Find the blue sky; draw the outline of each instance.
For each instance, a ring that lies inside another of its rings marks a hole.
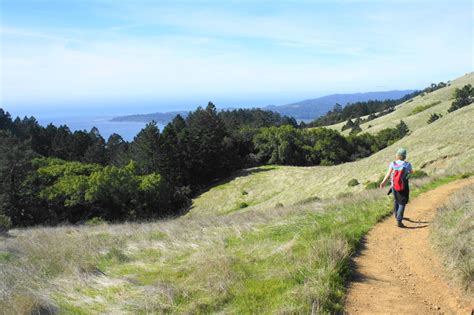
[[[420,88],[432,82],[446,81],[473,70],[473,1],[203,1],[75,0],[51,1],[29,0],[1,0],[1,75],[0,106],[33,106],[37,104],[100,102],[109,106],[121,101],[166,102],[174,104],[212,100],[230,107],[233,103],[278,104],[331,93]]]

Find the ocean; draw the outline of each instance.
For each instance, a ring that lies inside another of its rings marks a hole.
[[[98,128],[102,136],[106,141],[111,134],[116,133],[120,135],[124,140],[131,141],[146,124],[143,122],[114,122],[109,120],[116,116],[77,116],[71,117],[63,116],[65,117],[57,116],[53,117],[41,116],[34,116],[43,127],[51,123],[57,126],[63,125],[67,125],[71,131],[82,130],[90,131],[94,127]],[[158,125],[161,130],[164,125]]]

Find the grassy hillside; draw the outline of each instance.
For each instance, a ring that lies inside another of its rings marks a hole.
[[[341,311],[345,279],[349,272],[349,257],[356,249],[361,238],[375,223],[390,212],[390,199],[385,196],[385,190],[365,190],[364,182],[377,180],[385,171],[397,148],[402,145],[408,148],[410,161],[430,174],[444,174],[474,172],[474,131],[471,127],[474,117],[474,104],[452,113],[429,125],[422,125],[396,144],[366,159],[331,167],[296,167],[266,166],[245,171],[210,189],[194,200],[192,208],[186,216],[166,221],[70,227],[17,229],[0,238],[0,314],[25,314],[58,311],[65,314],[134,313],[142,314],[165,313],[300,313]],[[441,184],[442,180],[429,185],[423,179],[413,183],[415,192]],[[361,184],[351,187],[346,184],[355,177]]]
[[[412,131],[427,125],[427,121],[431,114],[436,113],[445,115],[453,100],[453,93],[456,88],[460,88],[467,84],[474,85],[474,71],[452,81],[451,85],[433,92],[420,95],[397,106],[395,111],[389,114],[375,119],[362,124],[360,126],[364,132],[376,133],[382,129],[395,126],[402,118]],[[341,131],[342,127],[347,122],[343,122],[328,127],[336,130]],[[342,133],[348,135],[351,130],[346,130]]]

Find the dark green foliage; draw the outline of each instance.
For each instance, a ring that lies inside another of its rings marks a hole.
[[[262,128],[256,136],[254,140],[258,161],[262,163],[289,165],[316,165],[320,164],[329,165],[340,163],[346,161],[348,156],[347,148],[348,144],[345,138],[336,131],[322,128],[312,129],[296,129],[291,126],[282,126],[278,127]]]
[[[217,114],[224,124],[226,129],[230,132],[238,132],[242,127],[254,128],[258,128],[274,126],[288,125],[292,125],[293,127],[297,127],[297,123],[294,118],[286,116],[282,116],[278,113],[266,110],[258,109],[237,109],[235,110],[229,110],[221,111]]]
[[[158,171],[159,155],[160,137],[160,133],[158,128],[156,122],[152,121],[145,126],[137,135],[131,145],[131,156],[133,160],[137,162],[138,170],[140,174],[147,174]]]
[[[241,209],[245,208],[249,206],[248,203],[244,202],[242,202],[238,204],[238,208]]]
[[[126,166],[121,168],[113,166],[103,167],[97,164],[86,164],[78,162],[69,162],[57,159],[50,159],[43,158],[34,160],[35,171],[28,180],[29,183],[34,183],[38,190],[36,197],[39,204],[45,204],[48,212],[54,213],[54,223],[66,221],[75,222],[96,217],[112,220],[158,217],[168,214],[170,207],[170,192],[158,174],[139,175],[135,163],[131,162]],[[41,217],[35,220],[41,222]]]
[[[346,124],[342,127],[341,131],[348,130],[346,129],[351,129],[355,126],[353,121],[350,119],[349,119]]]
[[[359,185],[359,183],[357,179],[352,179],[348,182],[348,186],[351,187]]]
[[[10,218],[14,225],[25,218],[28,219],[29,213],[32,210],[30,202],[33,187],[25,184],[25,180],[32,170],[31,160],[37,155],[30,149],[30,143],[21,141],[10,133],[5,131],[0,131],[0,215],[4,215]]]
[[[460,89],[458,88],[455,89],[454,96],[455,100],[453,101],[451,106],[448,110],[448,112],[451,112],[456,110],[465,106],[467,106],[474,102],[474,87],[471,86],[471,84],[467,84]]]
[[[440,114],[434,113],[433,115],[432,113],[427,121],[428,124],[430,124],[435,121],[442,117],[442,115]]]
[[[428,87],[423,90],[424,92],[429,93],[437,90],[441,88],[443,88],[447,86],[447,83],[441,82],[437,83],[439,84],[433,83]]]
[[[399,133],[400,138],[402,138],[408,134],[409,133],[409,129],[406,123],[402,120],[400,120],[400,122],[396,127],[396,128]]]
[[[121,167],[127,165],[130,159],[128,152],[129,147],[129,143],[124,140],[120,135],[115,133],[110,135],[107,141],[106,146],[107,159],[110,165]]]
[[[350,133],[350,135],[355,135],[361,132],[362,132],[362,131],[361,127],[357,124],[354,124],[354,125],[351,130]]]
[[[200,107],[195,111],[190,113],[186,120],[188,155],[189,153],[188,166],[189,177],[190,183],[194,186],[199,186],[208,183],[212,180],[228,175],[234,168],[238,162],[236,153],[237,149],[233,140],[230,136],[225,128],[224,124],[218,115],[214,104],[210,102],[205,109]]]

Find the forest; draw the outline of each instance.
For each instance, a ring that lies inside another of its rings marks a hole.
[[[199,107],[184,119],[179,114],[161,130],[152,122],[142,129],[131,142],[124,141],[120,135],[112,134],[106,141],[95,127],[88,131],[72,131],[66,126],[40,125],[34,117],[14,118],[7,112],[0,108],[0,220],[3,226],[29,226],[39,224],[81,223],[98,218],[109,221],[140,220],[178,215],[189,208],[191,198],[204,189],[240,169],[267,164],[294,165],[334,165],[365,157],[387,146],[401,138],[410,131],[403,121],[393,128],[383,130],[376,135],[365,134],[345,136],[334,130],[323,128],[301,128],[293,118],[258,109],[245,109],[218,111],[213,103],[209,103],[205,108]]]

